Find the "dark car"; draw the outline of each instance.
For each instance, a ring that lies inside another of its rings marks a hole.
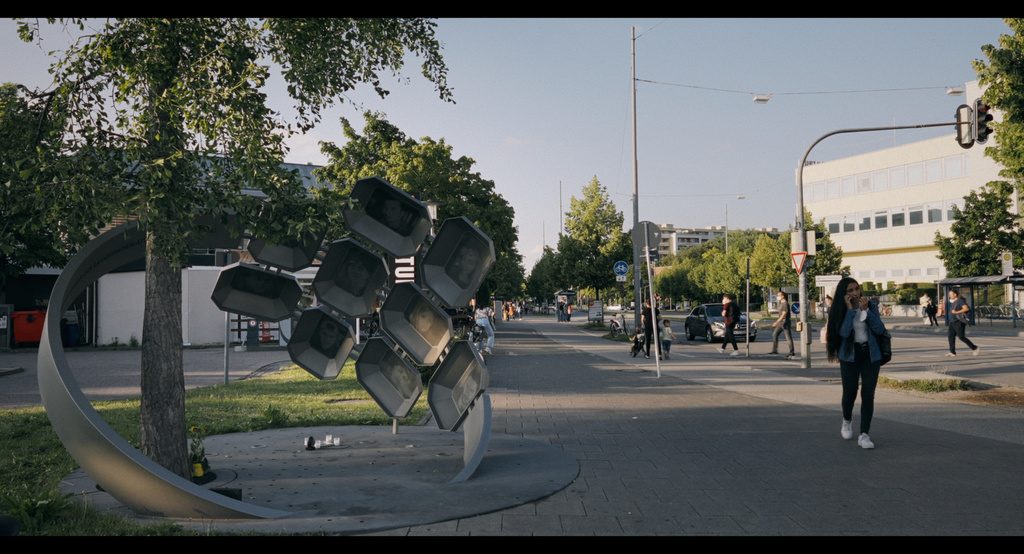
[[[719,303],[713,304],[703,304],[696,306],[686,318],[684,328],[687,339],[692,340],[697,336],[703,336],[709,343],[724,340],[725,328],[723,312],[723,304]],[[734,334],[738,340],[742,340],[747,332],[748,317],[741,313],[740,322],[735,326]],[[756,322],[749,321],[749,341],[753,342],[756,338],[757,333]]]

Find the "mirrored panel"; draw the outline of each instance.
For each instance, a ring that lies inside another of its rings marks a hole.
[[[355,344],[353,328],[346,323],[332,316],[320,308],[308,308],[302,312],[288,346],[289,355],[292,361],[320,380],[332,380],[337,378]]]
[[[388,271],[384,259],[352,239],[341,239],[332,243],[312,283],[314,292],[319,300],[337,310],[347,317],[355,317],[371,314],[378,294],[387,281]]]
[[[281,321],[291,316],[302,295],[301,287],[294,276],[274,272],[257,265],[240,262],[226,267],[221,271],[211,296],[212,300],[219,309],[265,321]]]
[[[248,250],[257,262],[292,272],[298,271],[311,265],[326,233],[326,229],[319,234],[305,233],[301,240],[290,239],[283,244],[272,244],[263,239],[255,238],[251,239],[248,246]]]
[[[344,209],[343,214],[347,226],[356,234],[393,256],[404,257],[414,255],[431,230],[432,223],[426,205],[379,177],[371,177],[357,181],[350,197],[357,202],[361,209]]]
[[[496,260],[492,240],[465,217],[446,219],[422,261],[424,285],[448,307],[453,308],[468,306]]]
[[[382,306],[380,311],[381,329],[385,332],[419,365],[433,365],[452,338],[453,332],[449,316],[426,296],[417,284],[411,283],[400,283],[393,288]]]
[[[384,411],[392,418],[403,418],[407,416],[422,393],[423,387],[420,373],[401,356],[392,349],[382,337],[374,337],[367,342],[356,362],[356,373],[358,381]]]
[[[489,386],[489,374],[482,358],[474,346],[466,341],[457,341],[452,347],[435,372],[428,385],[428,404],[438,426],[442,430],[456,431],[464,421],[473,402]]]

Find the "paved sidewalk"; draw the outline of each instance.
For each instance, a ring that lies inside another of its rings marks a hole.
[[[868,451],[840,438],[839,384],[760,369],[744,358],[725,359],[701,342],[675,346],[658,379],[653,360],[627,357],[625,343],[614,343],[545,317],[500,325],[491,383],[495,431],[546,441],[576,455],[581,473],[571,485],[547,498],[495,513],[388,532],[400,535],[595,535],[708,534],[741,535],[986,535],[1024,534],[1024,480],[1019,467],[1024,455],[1024,417],[1018,411],[946,403],[878,390],[872,433],[877,448]],[[855,427],[859,421],[859,403],[855,410]]]

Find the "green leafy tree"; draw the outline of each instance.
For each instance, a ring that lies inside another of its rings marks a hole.
[[[936,231],[935,245],[939,247],[939,257],[944,263],[949,277],[960,277],[998,275],[1001,271],[1000,253],[1004,251],[1013,252],[1016,268],[1022,267],[1022,247],[1024,243],[1018,217],[1009,210],[1012,205],[1013,187],[1008,183],[1001,181],[993,181],[975,191],[970,192],[964,199],[964,209],[954,208],[955,221],[950,226],[952,237],[945,237]]]
[[[0,282],[7,278],[19,275],[29,268],[46,265],[62,267],[67,260],[67,253],[72,245],[64,238],[67,225],[60,222],[48,222],[44,225],[38,220],[36,206],[48,202],[47,189],[32,178],[36,167],[47,162],[61,147],[61,123],[48,117],[46,102],[36,98],[21,85],[7,83],[0,86],[0,185]],[[0,303],[5,301],[0,294]]]
[[[761,288],[763,296],[767,296],[772,289],[777,290],[784,286],[797,286],[798,275],[792,268],[789,249],[785,247],[780,237],[774,237],[768,234],[763,234],[758,237],[751,255],[751,284]]]
[[[1002,112],[1002,121],[990,124],[999,142],[985,148],[985,153],[1003,167],[999,174],[1019,185],[1024,181],[1024,62],[1024,18],[1005,18],[1005,22],[1013,32],[999,36],[998,46],[985,44],[981,49],[989,61],[974,60],[973,65],[980,85],[985,88],[983,97],[988,104]]]
[[[545,246],[542,256],[534,265],[526,281],[525,294],[541,302],[553,298],[558,289],[557,280],[557,254],[552,248]]]
[[[318,190],[319,197],[328,204],[346,202],[352,185],[360,178],[380,176],[396,186],[411,193],[422,193],[424,200],[439,201],[437,226],[450,217],[465,216],[493,240],[497,261],[481,288],[506,300],[521,296],[524,277],[522,258],[517,249],[518,232],[514,224],[514,209],[495,189],[495,184],[473,171],[474,160],[465,156],[454,158],[451,146],[427,137],[417,141],[409,138],[380,114],[366,113],[363,134],[359,134],[346,119],[342,118],[341,123],[347,142],[341,148],[330,142],[322,143],[322,150],[330,159],[328,165],[316,171],[319,178],[335,183],[335,188]],[[336,217],[331,226],[340,233],[345,229],[341,219]]]
[[[451,99],[433,22],[417,19],[185,19],[109,19],[96,23],[82,19],[45,20],[80,35],[57,57],[51,68],[55,85],[49,107],[58,111],[52,118],[64,123],[62,147],[67,157],[33,168],[42,176],[38,182],[62,181],[72,164],[92,164],[80,178],[63,180],[52,192],[68,200],[48,205],[60,211],[71,201],[87,208],[93,220],[78,223],[95,229],[117,215],[137,219],[147,235],[145,310],[142,345],[141,451],[176,474],[188,477],[181,343],[181,271],[190,239],[202,231],[194,217],[203,213],[221,217],[234,211],[245,225],[275,243],[321,225],[323,207],[310,203],[297,175],[282,170],[285,134],[309,130],[320,120],[320,113],[360,83],[369,83],[381,97],[387,94],[379,73],[398,73],[408,51],[424,58],[422,73],[435,84],[442,99]],[[265,89],[271,61],[281,68],[296,114],[287,118],[268,107]],[[43,21],[20,20],[18,33],[25,41],[35,41]],[[241,194],[244,188],[263,191],[269,201],[263,204]],[[43,211],[40,221],[55,220],[66,214]],[[262,206],[271,214],[265,221],[255,218]]]
[[[595,176],[583,189],[581,198],[572,197],[569,210],[566,214],[565,227],[566,233],[559,235],[558,256],[561,280],[559,286],[578,289],[589,286],[599,293],[615,286],[615,277],[612,269],[614,262],[631,257],[632,241],[622,228],[624,218],[609,198],[605,188]]]

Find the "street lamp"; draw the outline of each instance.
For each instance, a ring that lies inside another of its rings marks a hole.
[[[725,253],[728,254],[728,233],[729,229],[728,218],[728,204],[726,201],[725,208]],[[737,195],[736,199],[741,200],[745,199],[745,195]]]

